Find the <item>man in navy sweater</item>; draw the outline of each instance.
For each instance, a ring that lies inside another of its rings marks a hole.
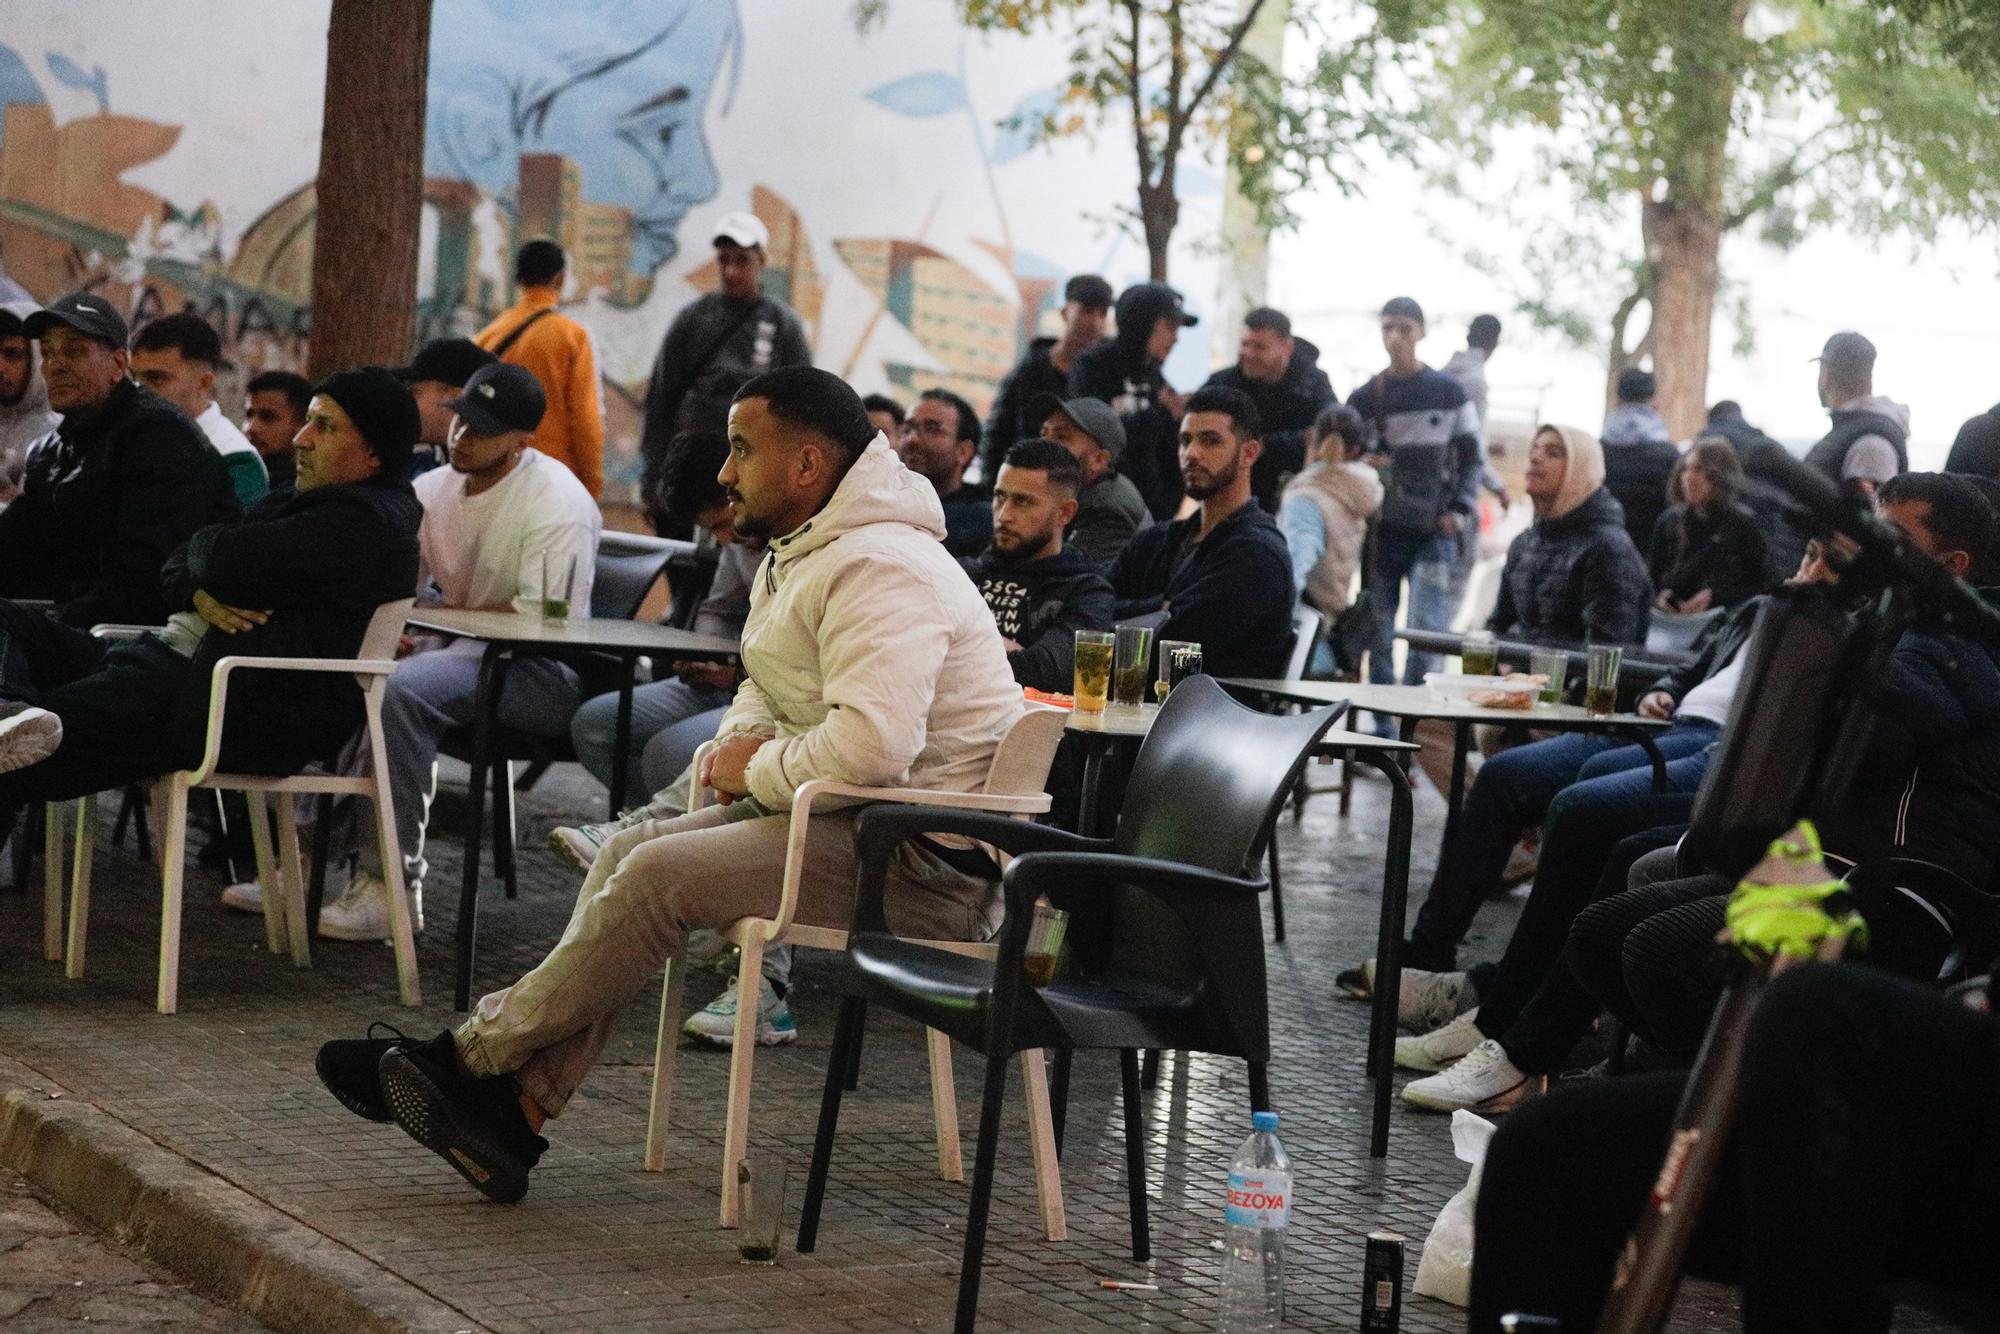
[[[1253,402],[1239,390],[1211,385],[1189,397],[1180,430],[1179,461],[1187,495],[1201,502],[1201,511],[1182,520],[1154,525],[1138,532],[1114,566],[1112,577],[1119,620],[1163,614],[1157,637],[1202,644],[1205,672],[1217,676],[1277,677],[1283,674],[1292,632],[1293,591],[1289,552],[1274,519],[1256,504],[1251,491],[1251,472],[1261,452],[1260,425]]]

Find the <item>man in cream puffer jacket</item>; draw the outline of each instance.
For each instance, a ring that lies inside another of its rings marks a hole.
[[[989,610],[942,545],[943,516],[931,484],[905,469],[846,384],[826,371],[799,367],[768,372],[742,387],[730,411],[730,459],[722,472],[738,534],[770,539],[757,575],[741,649],[747,674],[699,776],[720,803],[674,819],[649,820],[613,834],[595,860],[562,941],[516,985],[484,997],[458,1031],[422,1045],[380,1044],[382,1081],[399,1060],[418,1073],[426,1105],[417,1113],[390,1098],[405,1129],[494,1198],[512,1198],[538,1156],[542,1119],[558,1115],[599,1055],[617,1016],[695,930],[777,911],[793,793],[810,779],[971,791],[982,785],[997,743],[1025,707]],[[893,860],[885,899],[891,927],[915,937],[983,939],[997,926],[997,869],[982,849],[908,842]],[[844,928],[851,918],[854,807],[813,814],[795,920]],[[350,1109],[371,1106],[371,1043],[334,1042],[321,1049],[320,1075]]]

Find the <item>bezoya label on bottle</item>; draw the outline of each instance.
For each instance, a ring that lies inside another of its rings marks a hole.
[[[1225,1219],[1227,1225],[1266,1229],[1284,1229],[1288,1224],[1291,1202],[1291,1177],[1289,1173],[1270,1169],[1232,1170],[1228,1179]]]

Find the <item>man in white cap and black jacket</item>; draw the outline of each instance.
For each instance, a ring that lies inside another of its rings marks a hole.
[[[761,277],[768,260],[769,235],[763,223],[752,212],[726,214],[712,236],[720,287],[683,307],[671,323],[654,365],[644,407],[641,452],[650,476],[676,434],[693,427],[723,432],[732,395],[750,378],[770,369],[811,364],[811,351],[802,320],[788,305],[762,292]]]

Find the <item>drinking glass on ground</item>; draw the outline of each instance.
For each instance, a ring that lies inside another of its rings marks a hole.
[[[1541,675],[1546,678],[1540,692],[1538,702],[1543,705],[1552,705],[1561,703],[1564,697],[1569,659],[1567,652],[1559,650],[1537,649],[1530,653],[1530,674]]]
[[[574,587],[577,562],[575,552],[548,552],[543,555],[541,610],[544,619],[558,621],[567,619],[570,613],[571,594]]]
[[[1587,669],[1586,709],[1594,717],[1608,716],[1616,711],[1617,681],[1622,658],[1622,649],[1615,646],[1598,645],[1590,648]]]
[[[1112,702],[1121,706],[1137,707],[1145,702],[1153,632],[1149,626],[1120,626],[1115,631],[1115,654],[1112,684]]]
[[[1035,903],[1034,914],[1022,967],[1025,979],[1034,987],[1046,987],[1053,981],[1058,967],[1067,927],[1068,913],[1056,909],[1044,899]]]
[[[1115,640],[1114,635],[1107,631],[1075,631],[1073,707],[1080,712],[1101,712],[1106,706],[1110,683]]]
[[[786,1170],[783,1158],[772,1156],[758,1159],[746,1158],[739,1160],[737,1171],[740,1222],[739,1253],[742,1263],[771,1265],[776,1263],[782,1231]]]
[[[1464,636],[1460,651],[1462,672],[1466,675],[1496,675],[1498,668],[1498,652],[1494,637],[1489,631],[1473,631]]]
[[[1172,659],[1178,651],[1192,649],[1199,654],[1200,645],[1191,641],[1160,639],[1157,645],[1154,687],[1157,701],[1164,703],[1171,688],[1178,678],[1171,671]]]

